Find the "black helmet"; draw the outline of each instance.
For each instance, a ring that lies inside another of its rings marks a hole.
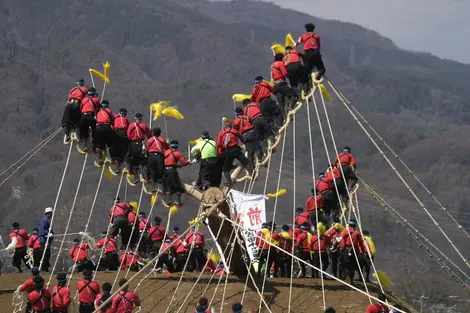
[[[247,98],[243,100],[242,103],[242,104],[246,106],[247,105],[251,103],[250,99]]]
[[[203,139],[206,139],[210,137],[210,135],[208,131],[207,130],[203,130],[205,131],[202,131],[201,136]]]
[[[311,32],[309,31],[314,31],[315,27],[316,26],[312,23],[307,23],[305,26],[306,31]]]
[[[239,115],[243,114],[243,108],[239,107],[238,106],[235,110],[236,114]]]
[[[284,54],[280,53],[277,53],[274,58],[275,61],[282,61],[283,57],[284,59]]]
[[[96,89],[93,87],[89,87],[91,88],[88,88],[89,93],[91,91],[92,92],[96,92]]]
[[[142,120],[143,116],[142,113],[136,113],[135,115],[135,119],[138,120]]]
[[[76,81],[77,85],[84,85],[84,81],[85,82],[83,78],[78,78]]]
[[[119,111],[119,113],[123,115],[127,115],[127,109],[123,108],[122,107]]]
[[[344,149],[345,152],[346,150],[349,154],[351,152],[351,148],[349,146],[345,146]]]

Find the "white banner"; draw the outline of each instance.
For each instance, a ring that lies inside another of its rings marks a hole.
[[[249,256],[252,261],[257,254],[257,248],[255,244],[257,232],[261,229],[261,225],[266,222],[266,216],[265,197],[262,195],[254,195],[240,192],[233,189],[229,191],[228,198],[230,201],[231,218],[247,230],[240,230],[246,243],[246,248],[248,252]]]

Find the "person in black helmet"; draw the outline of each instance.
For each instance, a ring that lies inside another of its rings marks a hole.
[[[95,139],[96,127],[96,121],[95,117],[97,112],[101,109],[101,103],[95,88],[93,87],[89,87],[87,96],[83,98],[80,104],[81,117],[79,125],[79,134],[80,139],[77,149],[78,147],[79,152],[83,154],[87,152],[89,147],[89,132],[91,129],[92,149],[94,152],[96,145]]]
[[[120,173],[122,164],[125,160],[126,154],[127,156],[129,146],[129,142],[127,136],[127,131],[130,123],[127,117],[127,109],[121,108],[119,111],[119,113],[114,115],[114,122],[113,127],[115,135],[114,138],[114,149],[110,152],[112,152],[111,156],[113,160],[113,164],[110,168],[111,172],[112,172],[116,175]]]
[[[144,140],[150,138],[151,136],[150,130],[146,124],[142,122],[143,116],[141,113],[136,113],[135,118],[135,122],[129,125],[127,132],[127,136],[130,142],[128,155],[129,173],[130,175],[134,175],[135,183],[139,181],[139,178],[136,176],[141,168],[146,166],[146,162],[144,146]],[[144,173],[144,170],[139,173]]]
[[[324,65],[322,59],[320,52],[320,36],[314,32],[315,28],[315,24],[309,23],[305,25],[306,33],[300,36],[295,46],[303,44],[304,52],[305,56],[304,59],[306,63],[306,69],[308,73],[312,72],[313,68],[317,69],[316,81],[317,80],[321,79],[324,74],[326,70]]]
[[[274,61],[271,65],[271,77],[274,84],[274,92],[278,102],[282,116],[282,120],[286,119],[285,118],[285,102],[286,98],[290,99],[288,107],[292,109],[297,99],[297,94],[295,90],[289,86],[288,74],[287,69],[282,61],[284,56],[282,53],[277,53],[274,58]]]
[[[78,129],[79,124],[81,115],[80,110],[80,104],[82,100],[88,93],[88,89],[84,85],[84,78],[79,78],[76,82],[77,85],[70,90],[68,95],[67,102],[66,107],[65,105],[62,121],[62,126],[64,130],[65,135],[64,140],[64,144],[69,144],[71,140],[71,131]]]

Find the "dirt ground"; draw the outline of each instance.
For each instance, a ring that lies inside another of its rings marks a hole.
[[[192,312],[199,298],[203,295],[209,299],[214,298],[211,305],[218,313],[222,311],[231,312],[232,303],[240,301],[243,295],[246,278],[229,275],[224,296],[225,275],[217,289],[218,275],[208,285],[211,275],[205,273],[191,292],[198,275],[193,273],[186,273],[172,302],[171,300],[180,277],[177,273],[169,275],[159,274],[155,276],[151,275],[139,286],[137,291],[142,301],[142,308],[141,313],[152,312],[166,312],[169,305],[169,312]],[[293,279],[291,312],[300,313],[322,313],[323,301],[321,283],[319,279],[305,279]],[[357,313],[364,312],[369,302],[367,297],[334,281],[325,281],[325,289],[326,305],[335,307],[337,313]],[[265,285],[264,296],[272,312],[288,312],[290,279],[276,278],[268,278]],[[0,276],[0,313],[12,312],[11,302],[13,293],[19,284],[28,278],[30,274],[5,274]],[[250,309],[258,309],[260,298],[252,284],[248,284],[243,305],[245,313]],[[115,274],[111,273],[98,273],[97,282],[113,282]],[[76,274],[71,284],[72,295],[75,295],[75,284],[82,274]],[[130,290],[134,290],[143,276],[139,275],[132,281]],[[377,293],[377,288],[371,284],[368,289],[372,293]],[[77,306],[73,306],[69,313],[78,312]],[[262,282],[257,282],[260,289]],[[133,277],[132,272],[127,278]],[[184,301],[188,294],[191,295]],[[269,312],[266,308],[263,312]],[[122,273],[123,278],[126,273]]]

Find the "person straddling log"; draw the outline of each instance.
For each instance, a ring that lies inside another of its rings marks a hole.
[[[142,122],[143,116],[141,113],[135,113],[135,122],[129,125],[127,132],[127,136],[129,141],[129,149],[127,157],[129,175],[133,175],[134,179],[133,183],[136,183],[140,180],[137,176],[138,172],[146,163],[144,146],[144,142],[145,138],[150,138],[151,136],[148,126]],[[144,172],[139,172],[142,174]]]
[[[271,99],[276,97],[274,95],[275,90],[268,82],[264,81],[262,76],[257,76],[255,79],[255,83],[251,93],[251,102],[255,102],[260,104],[261,111],[267,122],[268,136],[272,136],[273,139],[276,134],[278,129],[282,126],[282,119],[283,117],[275,100]]]
[[[296,238],[295,247],[296,256],[307,263],[311,263],[311,259],[310,248],[312,235],[310,232],[310,225],[307,223],[305,223],[300,226],[301,232]],[[301,272],[299,275],[301,277],[306,277],[306,267],[304,262],[300,262]]]
[[[99,264],[96,265],[99,271],[109,270],[113,271],[118,270],[119,266],[119,260],[117,252],[118,248],[117,240],[114,236],[110,236],[106,237],[108,231],[103,231],[101,234],[101,239],[97,243],[97,247],[104,250],[102,254],[102,257]]]
[[[191,250],[191,268],[194,272],[194,270],[203,271],[206,260],[204,254],[203,249],[205,245],[205,240],[204,236],[201,231],[196,231],[195,227],[192,227],[191,230],[185,237],[183,244],[186,248]]]
[[[339,168],[341,167],[341,171],[346,179],[348,186],[350,190],[358,183],[358,179],[355,173],[356,167],[356,161],[354,156],[351,152],[351,147],[345,146],[343,152],[339,153],[338,157],[334,161],[335,166]]]
[[[129,227],[129,222],[128,217],[129,213],[133,209],[125,202],[121,202],[119,196],[114,201],[113,205],[110,209],[110,214],[112,226],[109,233],[109,236],[113,237],[117,236],[120,231],[121,235],[121,246],[125,249],[129,243],[131,230]]]
[[[79,126],[79,134],[80,140],[78,144],[78,148],[79,152],[83,154],[88,151],[89,143],[89,131],[91,130],[92,147],[92,151],[96,150],[95,149],[95,145],[96,121],[95,117],[101,106],[100,100],[99,99],[95,88],[91,86],[88,90],[87,96],[83,98],[80,104],[80,108],[81,116]]]
[[[176,139],[170,142],[170,149],[165,151],[165,157],[164,162],[165,166],[164,179],[164,193],[166,200],[167,204],[181,205],[181,195],[184,191],[183,185],[179,176],[177,168],[180,166],[183,167],[187,166],[191,164],[184,157],[182,153],[178,151],[179,143]]]
[[[295,89],[290,87],[288,77],[288,72],[286,67],[283,61],[284,55],[281,53],[277,53],[274,58],[274,61],[271,65],[271,78],[274,83],[274,93],[277,99],[282,116],[282,119],[285,120],[286,100],[289,99],[287,107],[293,109],[298,96]]]
[[[132,313],[134,306],[140,307],[141,303],[138,295],[134,292],[128,290],[128,286],[123,286],[127,283],[127,279],[121,279],[119,282],[119,286],[122,287],[121,291],[117,295],[113,297],[111,307],[111,312],[122,313]]]
[[[51,300],[52,296],[49,290],[44,288],[44,281],[42,277],[36,276],[33,279],[34,286],[34,290],[28,294],[27,298],[31,308],[34,313],[51,313]]]
[[[310,213],[308,212],[304,212],[304,209],[300,207],[299,207],[295,209],[296,214],[294,222],[298,225],[302,225],[306,223],[309,224],[310,222]]]
[[[71,303],[70,290],[67,285],[67,275],[64,273],[60,273],[56,275],[57,281],[57,285],[54,286],[52,290],[52,313],[68,313],[68,310]]]
[[[164,168],[165,150],[170,149],[170,145],[167,143],[166,139],[161,136],[161,129],[157,127],[151,130],[152,137],[147,140],[146,148],[148,157],[147,170],[147,181],[152,183],[152,190],[157,190],[157,188],[163,189]]]
[[[83,271],[83,279],[77,282],[76,289],[78,293],[79,301],[79,313],[90,313],[94,312],[95,308],[94,303],[98,294],[100,293],[100,285],[96,282],[93,281],[93,272],[89,269]]]
[[[22,261],[29,270],[30,267],[27,262],[27,243],[29,239],[29,235],[26,230],[21,228],[19,223],[15,222],[12,226],[12,231],[9,235],[10,240],[16,239],[16,244],[12,260],[12,265],[17,268],[19,273],[23,272],[21,267]]]
[[[69,251],[69,255],[71,256],[72,260],[74,263],[78,272],[82,272],[86,269],[93,270],[95,267],[92,261],[89,259],[88,252],[90,249],[90,247],[88,243],[82,243],[81,244],[80,239],[77,238],[73,240],[73,244],[70,250]]]
[[[252,123],[248,120],[247,116],[243,114],[243,108],[237,107],[235,111],[237,116],[233,123],[233,128],[239,132],[242,135],[248,156],[248,159],[252,168],[255,168],[256,164],[256,159],[261,163],[263,153],[260,141],[260,137],[258,132],[255,129]]]
[[[62,125],[64,132],[64,144],[69,144],[71,141],[71,131],[76,131],[79,126],[81,113],[80,112],[80,104],[82,100],[88,93],[88,89],[84,85],[84,78],[79,78],[76,82],[77,85],[70,90],[67,99],[67,103],[64,109],[62,121]]]
[[[297,91],[302,90],[306,91],[308,87],[309,76],[305,68],[303,59],[304,55],[296,49],[289,46],[285,47],[286,54],[283,59],[284,65],[286,66],[288,73],[288,77],[292,88],[296,89]]]
[[[337,199],[334,194],[334,186],[332,181],[326,178],[324,172],[318,174],[318,179],[316,182],[316,188],[318,192],[321,196],[323,201],[324,212],[325,216],[330,218],[330,222],[337,214]]]
[[[29,237],[28,242],[28,249],[32,249],[33,261],[33,267],[39,268],[40,262],[42,256],[42,252],[39,235],[38,236],[39,228],[35,227],[31,236]]]
[[[51,221],[53,213],[53,208],[49,207],[45,209],[45,215],[39,222],[38,228],[39,230],[39,242],[41,246],[41,250],[39,254],[41,255],[40,262],[43,257],[42,264],[40,270],[48,273],[50,265],[51,247],[53,240],[53,235],[54,233],[51,226]]]
[[[239,161],[247,171],[251,174],[253,170],[248,160],[245,156],[241,148],[238,144],[239,139],[243,144],[243,138],[237,130],[233,128],[232,124],[228,124],[219,133],[217,139],[217,146],[219,151],[219,155],[224,155],[225,158],[224,163],[224,173],[226,180],[227,185],[231,186],[232,182],[230,173],[233,167],[233,162],[235,159]]]
[[[115,175],[119,174],[121,171],[122,164],[125,160],[128,153],[129,147],[129,141],[127,135],[127,131],[130,123],[127,118],[127,111],[125,108],[121,108],[118,114],[114,115],[114,122],[113,127],[115,135],[113,144],[112,155],[113,163],[110,169]]]
[[[201,160],[200,168],[196,185],[198,189],[204,191],[210,187],[219,187],[221,182],[222,169],[220,165],[218,152],[216,143],[210,136],[209,131],[202,131],[201,136],[202,140],[195,145],[191,150],[191,155]]]
[[[317,68],[317,74],[315,78],[316,80],[320,80],[324,75],[326,70],[324,65],[320,51],[320,36],[314,32],[316,26],[312,23],[305,24],[306,33],[302,34],[297,41],[296,46],[302,44],[303,44],[304,53],[304,57],[306,65],[306,69],[308,74],[312,73],[313,68]]]
[[[266,119],[261,111],[261,108],[259,104],[255,102],[251,102],[250,99],[244,99],[242,103],[244,106],[243,111],[243,115],[247,117],[248,121],[253,125],[260,139],[264,141],[267,135],[266,127],[267,123]]]
[[[96,115],[96,157],[95,166],[100,167],[104,164],[104,160],[108,155],[102,153],[107,151],[107,147],[109,150],[109,156],[113,155],[112,151],[114,147],[114,136],[115,134],[113,130],[114,121],[114,117],[112,112],[109,106],[109,100],[102,100],[100,109]]]

